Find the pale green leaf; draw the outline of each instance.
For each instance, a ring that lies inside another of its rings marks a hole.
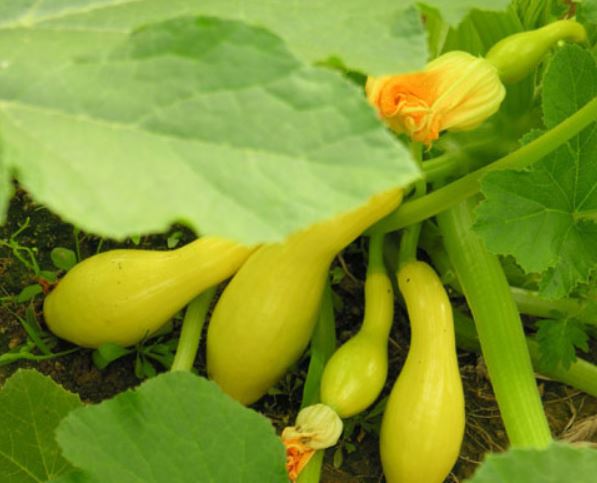
[[[505,9],[509,5],[510,0],[429,0],[422,0],[422,3],[437,8],[441,13],[443,18],[450,24],[455,26],[467,15],[469,11],[473,9],[493,11],[500,11]]]
[[[575,447],[561,443],[553,443],[546,449],[511,449],[505,453],[499,454],[489,454],[472,479],[466,481],[473,483],[561,483],[565,482],[584,483],[594,483],[597,472],[597,450],[587,447]]]
[[[207,18],[182,18],[141,28],[108,54],[78,56],[74,61],[52,54],[70,41],[78,41],[62,30],[42,44],[35,41],[37,31],[10,38],[14,49],[20,52],[0,74],[0,127],[5,139],[5,159],[17,170],[19,180],[38,201],[85,230],[117,238],[165,229],[174,221],[184,221],[196,230],[251,242],[279,239],[289,233],[363,203],[372,194],[413,181],[420,175],[407,150],[387,132],[367,103],[361,90],[334,72],[303,65],[291,56],[279,39],[267,31],[236,22]]]
[[[187,372],[175,372],[161,375],[151,379],[133,391],[120,394],[111,400],[72,412],[57,429],[57,439],[66,458],[84,473],[62,481],[88,481],[140,483],[201,482],[228,483],[287,482],[284,447],[269,421],[264,417],[226,396],[214,383]]]
[[[426,38],[420,17],[415,7],[417,0],[378,0],[373,4],[367,0],[337,0],[333,1],[309,0],[187,0],[114,0],[0,0],[0,27],[33,29],[38,35],[40,30],[72,35],[91,35],[100,33],[112,39],[146,24],[187,15],[209,15],[242,21],[267,28],[284,38],[293,53],[302,59],[310,62],[338,58],[350,68],[375,75],[413,70],[422,66],[426,59]],[[422,2],[439,10],[446,21],[455,26],[472,9],[499,11],[507,8],[508,0],[429,0]],[[67,48],[80,48],[76,44]]]
[[[582,282],[586,282],[597,264],[597,222],[597,164],[594,159],[597,148],[597,124],[593,124],[525,172],[508,170],[487,174],[482,183],[482,190],[487,199],[479,206],[476,227],[490,249],[496,253],[513,255],[526,272],[545,272],[539,288],[545,298],[562,298]],[[544,76],[543,91],[543,109],[546,126],[551,127],[564,120],[597,94],[597,68],[592,55],[576,46],[566,46],[556,53]]]
[[[322,61],[337,57],[350,68],[374,74],[411,70],[423,66],[426,59],[426,39],[422,22],[412,0],[397,2],[393,0],[378,0],[373,9],[370,2],[365,0],[320,1],[316,0],[171,0],[45,0],[0,0],[0,28],[3,24],[7,31],[24,28],[38,36],[64,36],[92,38],[99,35],[107,39],[108,44],[120,36],[147,24],[189,15],[208,15],[242,21],[258,26],[263,26],[283,37],[295,55],[308,62]],[[77,49],[82,46],[68,45],[67,49]]]
[[[0,482],[5,483],[26,483],[40,482],[56,478],[72,470],[71,465],[62,457],[58,445],[54,439],[54,431],[60,421],[72,410],[83,405],[77,396],[66,391],[49,378],[33,370],[19,370],[6,381],[0,392]]]

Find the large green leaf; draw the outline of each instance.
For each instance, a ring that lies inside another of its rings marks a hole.
[[[333,1],[309,0],[171,0],[54,0],[0,0],[0,24],[8,28],[24,28],[35,31],[36,36],[41,29],[46,34],[63,36],[95,35],[99,34],[113,38],[146,24],[186,15],[210,15],[243,21],[268,28],[285,39],[294,54],[307,61],[320,61],[335,57],[351,68],[375,75],[385,73],[412,70],[422,66],[426,59],[426,37],[413,0],[378,0],[373,4],[367,0],[337,0]],[[448,22],[456,25],[471,8],[500,10],[506,7],[508,0],[427,0],[426,3],[439,9]]]
[[[597,472],[597,450],[587,447],[575,447],[560,443],[553,443],[547,448],[542,450],[534,449],[512,449],[502,454],[490,454],[483,463],[469,483],[554,483],[572,482],[577,483],[594,483]]]
[[[284,38],[291,52],[305,62],[338,60],[350,68],[374,74],[411,70],[421,67],[426,61],[426,38],[414,0],[377,2],[374,9],[367,0],[324,2],[317,0],[238,0],[229,3],[218,0],[0,0],[0,134],[5,139],[4,164],[0,165],[0,220],[4,217],[9,188],[7,172],[13,172],[38,201],[43,202],[67,220],[95,233],[119,238],[133,233],[164,230],[173,221],[185,221],[194,228],[250,241],[274,240],[316,221],[362,203],[368,196],[393,184],[405,184],[417,176],[408,156],[374,119],[358,91],[329,73],[306,67],[295,60],[275,37],[239,24],[199,25],[196,32],[172,32],[174,23],[154,24],[183,16],[211,15],[263,26]],[[464,0],[450,3],[428,0],[448,21],[457,22],[472,8],[502,9],[502,1]],[[209,92],[193,81],[208,78]],[[109,54],[116,48],[121,56]]]
[[[540,288],[543,295],[552,298],[564,297],[580,283],[588,280],[591,272],[597,265],[597,222],[597,164],[594,159],[597,148],[597,124],[593,124],[525,172],[509,170],[487,174],[482,183],[482,190],[487,199],[479,207],[476,228],[484,238],[488,247],[496,253],[513,255],[522,268],[529,272],[545,272]],[[565,119],[594,97],[597,92],[597,69],[594,58],[587,52],[576,46],[566,46],[556,53],[544,76],[543,91],[543,109],[546,127],[552,127]]]
[[[204,233],[214,233],[250,242],[276,239],[319,220],[358,205],[374,193],[417,179],[418,170],[406,149],[389,134],[367,104],[361,91],[333,71],[305,66],[292,57],[278,38],[266,31],[237,22],[185,17],[141,28],[109,52],[82,55],[81,47],[63,47],[80,53],[76,59],[63,58],[62,44],[77,40],[62,34],[39,43],[26,34],[10,37],[16,55],[0,73],[0,131],[4,134],[4,160],[17,171],[19,180],[38,200],[87,231],[114,237],[165,229],[170,223],[181,220]]]
[[[82,481],[145,483],[195,482],[199,481],[219,483],[287,482],[284,447],[267,419],[228,397],[213,383],[189,373],[177,372],[160,375],[151,379],[135,390],[120,394],[111,400],[72,412],[57,429],[57,438],[66,458],[83,471],[61,481],[77,482]]]
[[[45,481],[56,478],[72,470],[71,465],[62,457],[58,445],[54,439],[54,431],[60,421],[72,410],[83,405],[77,396],[66,391],[50,379],[33,370],[19,370],[5,383],[0,392],[0,480],[4,483],[24,483]]]
[[[0,27],[3,23],[6,29],[23,28],[37,32],[48,29],[60,36],[99,33],[108,37],[114,37],[151,23],[188,15],[209,15],[243,21],[265,27],[283,37],[294,54],[307,62],[320,61],[336,57],[351,68],[376,73],[410,70],[422,66],[425,61],[426,50],[424,29],[413,0],[398,2],[391,0],[379,0],[373,9],[367,0],[320,1],[316,0],[171,0],[57,0],[0,0]]]

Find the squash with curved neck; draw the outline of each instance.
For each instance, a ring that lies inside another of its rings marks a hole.
[[[205,236],[178,249],[169,251],[131,250],[125,249],[112,250],[87,258],[71,269],[46,298],[44,304],[45,321],[52,332],[58,336],[83,347],[95,348],[109,342],[124,346],[135,344],[156,331],[198,294],[231,276],[255,249],[222,238]]]
[[[298,359],[308,344],[316,319],[329,267],[336,254],[372,224],[395,209],[401,201],[402,189],[395,189],[372,197],[365,205],[292,235],[282,243],[263,246],[253,253],[227,286],[216,306],[209,326],[207,338],[207,374],[230,395],[244,404],[250,404],[265,394]]]
[[[327,363],[322,375],[320,391],[321,402],[333,408],[341,418],[351,417],[363,411],[372,404],[382,391],[387,377],[388,365],[388,341],[394,313],[394,298],[391,280],[386,271],[383,261],[383,235],[373,235],[369,241],[369,257],[367,274],[365,284],[365,302],[364,319],[360,330],[333,354]]]
[[[449,473],[458,456],[463,436],[465,423],[463,390],[458,367],[451,304],[441,281],[430,266],[423,262],[413,261],[403,265],[398,274],[399,288],[405,300],[411,325],[411,344],[405,364],[390,394],[381,425],[380,450],[384,473],[389,483],[441,483]]]

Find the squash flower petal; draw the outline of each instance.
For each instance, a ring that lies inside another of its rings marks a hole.
[[[316,404],[303,408],[297,416],[294,426],[285,427],[280,436],[286,449],[286,468],[290,480],[294,483],[302,470],[314,454],[316,450],[330,447],[336,444],[343,430],[342,420],[332,408],[324,404]]]
[[[440,132],[446,130],[470,130],[478,126],[497,111],[505,96],[505,89],[494,66],[486,60],[461,51],[452,51],[441,56],[431,62],[421,71],[398,75],[375,78],[370,77],[367,81],[366,92],[368,100],[392,129],[399,133],[406,133],[415,141],[429,143],[439,137]]]

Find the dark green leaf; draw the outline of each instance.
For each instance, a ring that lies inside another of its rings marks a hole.
[[[188,373],[176,372],[160,375],[147,381],[135,390],[120,394],[111,400],[73,412],[63,422],[57,430],[57,439],[66,458],[90,477],[102,482],[157,483],[211,481],[219,483],[287,482],[284,448],[268,420],[226,396],[214,383]]]
[[[579,11],[579,17],[583,20],[589,21],[590,22],[597,23],[597,0],[582,0],[582,2],[575,2]]]
[[[560,366],[567,370],[572,363],[576,361],[576,348],[586,352],[588,351],[588,336],[582,323],[572,319],[559,319],[557,320],[543,320],[537,323],[538,329],[536,338],[539,343],[540,357],[540,363],[539,370],[551,371]]]
[[[55,267],[66,271],[70,270],[77,262],[77,257],[74,251],[63,247],[56,247],[50,252],[51,259]]]
[[[141,374],[143,379],[155,377],[157,374],[157,372],[154,366],[149,359],[145,357],[141,357]]]
[[[52,283],[56,282],[58,278],[56,272],[47,270],[42,270],[39,272],[39,276],[43,279],[51,283]]]
[[[466,481],[473,483],[594,483],[597,472],[597,450],[587,447],[573,446],[560,443],[553,443],[546,449],[511,449],[505,453],[497,454],[489,454],[472,479]]]
[[[15,300],[19,303],[27,302],[34,298],[37,295],[43,292],[42,287],[38,284],[33,284],[27,286],[23,288],[17,296]]]
[[[571,140],[535,164],[531,169],[523,171],[508,170],[487,174],[482,183],[482,190],[487,199],[479,207],[476,229],[484,238],[488,247],[496,253],[513,255],[526,272],[545,272],[539,289],[545,298],[560,298],[565,296],[580,283],[586,282],[597,265],[597,222],[597,164],[594,159],[597,148],[597,124],[592,124]],[[576,46],[565,46],[556,53],[544,76],[543,89],[543,108],[546,127],[552,127],[565,119],[594,97],[597,92],[597,69],[594,58],[587,52]]]
[[[109,41],[122,18],[93,0],[76,20],[77,4],[57,13],[49,3],[30,13],[31,28],[10,28],[0,40],[0,59],[6,58],[6,68],[0,70],[0,130],[3,134],[5,161],[16,168],[20,182],[41,202],[68,220],[91,232],[119,238],[132,234],[165,230],[172,222],[183,220],[196,230],[251,242],[278,239],[309,224],[362,204],[370,195],[414,180],[420,175],[407,150],[388,133],[366,101],[361,90],[331,70],[311,67],[294,59],[279,38],[264,30],[239,23],[208,18],[183,18],[146,26],[114,43]],[[81,30],[70,30],[80,22],[94,25],[92,38],[80,38]],[[96,25],[104,22],[110,33],[104,38]],[[36,30],[36,18],[53,17]],[[126,8],[138,8],[149,1],[127,3]],[[106,44],[112,46],[111,52],[100,51]]]
[[[78,397],[66,391],[47,377],[33,370],[19,370],[5,383],[0,392],[0,482],[5,483],[35,483],[53,479],[70,471],[72,467],[62,456],[59,448],[54,439],[54,431],[60,421],[72,410],[82,405]]]
[[[19,317],[19,321],[26,332],[29,338],[44,355],[51,355],[51,351],[43,338],[44,334],[39,323],[33,304],[31,302],[26,309],[24,318]]]
[[[95,365],[101,370],[107,367],[112,362],[133,352],[131,349],[127,349],[116,344],[112,343],[105,343],[92,352],[92,358]]]

